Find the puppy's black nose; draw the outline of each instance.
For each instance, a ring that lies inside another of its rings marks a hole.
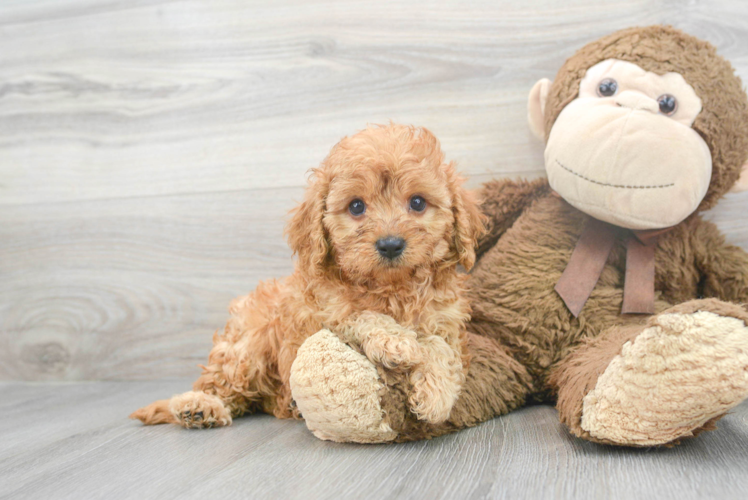
[[[394,259],[400,255],[401,255],[406,245],[404,238],[389,236],[376,241],[376,247],[379,253],[384,257],[388,259]]]

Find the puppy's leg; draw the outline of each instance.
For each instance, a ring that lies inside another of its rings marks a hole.
[[[188,428],[212,427],[230,425],[233,419],[245,413],[260,410],[282,417],[291,417],[289,388],[283,389],[278,365],[288,356],[289,350],[281,340],[283,336],[277,330],[273,306],[278,293],[278,286],[275,282],[259,286],[255,293],[235,300],[230,307],[231,316],[223,332],[215,334],[213,338],[214,345],[210,353],[207,365],[203,367],[203,373],[193,386],[193,391],[175,396],[169,400],[158,401],[133,413],[130,417],[141,420],[144,424],[176,423]]]
[[[375,364],[379,364],[387,368],[408,368],[422,362],[424,354],[418,341],[416,332],[402,326],[389,316],[366,311],[337,328],[339,337],[345,342],[360,346],[367,358]]]
[[[223,334],[216,333],[213,337],[213,346],[202,374],[193,385],[193,390],[166,400],[158,401],[135,412],[129,417],[138,419],[147,425],[173,423],[189,428],[218,427],[231,424],[232,419],[247,413],[261,410],[281,416],[277,411],[281,404],[276,404],[280,383],[278,374],[275,336],[275,331],[267,325],[247,325],[247,318],[254,319],[242,310],[234,310]]]
[[[413,412],[421,419],[433,424],[441,423],[447,420],[454,405],[458,398],[465,379],[461,353],[451,346],[440,336],[433,335],[419,338],[419,342],[424,352],[423,362],[416,366],[411,373],[410,380],[412,387],[412,392],[409,398],[409,404]]]
[[[226,343],[218,341],[214,347],[209,358],[213,362],[204,368],[204,373],[195,383],[192,391],[177,395],[168,400],[159,400],[131,414],[130,418],[141,420],[145,425],[153,425],[165,423],[174,423],[187,428],[209,428],[230,425],[233,417],[239,416],[246,412],[252,399],[246,392],[237,390],[229,383],[223,365],[215,361],[226,359],[227,350],[232,348]]]

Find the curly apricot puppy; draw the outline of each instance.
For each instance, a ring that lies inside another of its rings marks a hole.
[[[409,404],[419,418],[436,424],[447,419],[464,381],[467,364],[465,324],[469,316],[469,306],[463,295],[465,277],[455,271],[458,263],[469,269],[475,261],[474,244],[483,230],[483,218],[473,197],[461,187],[463,181],[452,164],[445,162],[437,139],[427,129],[393,125],[370,127],[339,142],[312,176],[303,201],[294,211],[287,230],[289,244],[298,257],[294,273],[283,280],[261,283],[253,293],[233,300],[224,334],[214,334],[214,346],[193,391],[152,403],[130,415],[146,424],[177,423],[189,428],[229,425],[236,416],[261,410],[283,419],[295,416],[289,384],[290,370],[298,349],[307,338],[325,327],[359,349],[375,364],[406,369],[412,387]]]

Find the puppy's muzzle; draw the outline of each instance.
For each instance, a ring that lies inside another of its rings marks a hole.
[[[399,237],[390,236],[377,240],[376,247],[380,255],[386,259],[393,260],[402,254],[405,248],[406,244],[404,239]]]

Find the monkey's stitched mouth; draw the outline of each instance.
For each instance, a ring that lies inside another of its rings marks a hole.
[[[651,189],[664,188],[671,187],[675,185],[674,183],[658,185],[621,185],[605,183],[589,178],[583,175],[576,172],[562,164],[557,158],[556,163],[563,169],[572,174],[582,179],[587,181],[598,185],[616,188],[629,189]]]

